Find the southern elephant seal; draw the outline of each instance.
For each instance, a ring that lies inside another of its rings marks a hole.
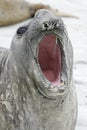
[[[77,17],[70,14],[68,14],[63,12],[57,11],[59,10],[54,9],[51,7],[47,5],[41,4],[36,4],[30,3],[26,1],[22,0],[0,0],[0,26],[5,26],[17,23],[25,20],[30,18],[34,16],[35,12],[39,9],[47,9],[52,12],[56,15],[66,17],[70,17],[77,18]]]
[[[35,14],[34,18],[29,21],[29,24],[19,28],[12,41],[11,46],[9,50],[2,48],[0,48],[0,130],[75,130],[76,119],[77,115],[77,103],[75,91],[72,78],[73,72],[73,50],[66,30],[63,22],[60,17],[57,17],[45,9],[41,9]]]

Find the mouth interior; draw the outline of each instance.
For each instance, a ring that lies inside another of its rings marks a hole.
[[[61,55],[60,46],[58,45],[57,38],[54,34],[51,34],[44,36],[39,45],[39,48],[38,59],[40,67],[46,79],[52,83],[54,85],[60,85],[61,68]]]

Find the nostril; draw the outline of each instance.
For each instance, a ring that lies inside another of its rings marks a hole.
[[[42,25],[42,29],[45,30],[49,28],[49,24],[47,23],[43,23]]]
[[[42,27],[42,30],[49,30],[57,27],[58,28],[60,24],[60,20],[58,19],[54,19],[48,22],[44,22],[41,27]]]
[[[48,28],[48,23],[44,23],[44,27],[47,28]]]

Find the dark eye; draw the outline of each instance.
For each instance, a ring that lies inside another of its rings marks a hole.
[[[17,30],[17,34],[22,34],[26,32],[27,28],[28,27],[21,27]]]

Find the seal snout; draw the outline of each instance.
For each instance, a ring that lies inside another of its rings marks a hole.
[[[58,21],[58,19],[54,19],[54,20],[46,22],[45,21],[42,25],[42,30],[50,30],[56,28],[57,28],[58,24],[59,19]]]
[[[56,28],[60,27],[59,26],[62,22],[61,18],[59,17],[57,17],[52,13],[45,9],[41,9],[37,11],[34,18],[36,18],[39,24],[43,31],[44,30],[50,30]]]

